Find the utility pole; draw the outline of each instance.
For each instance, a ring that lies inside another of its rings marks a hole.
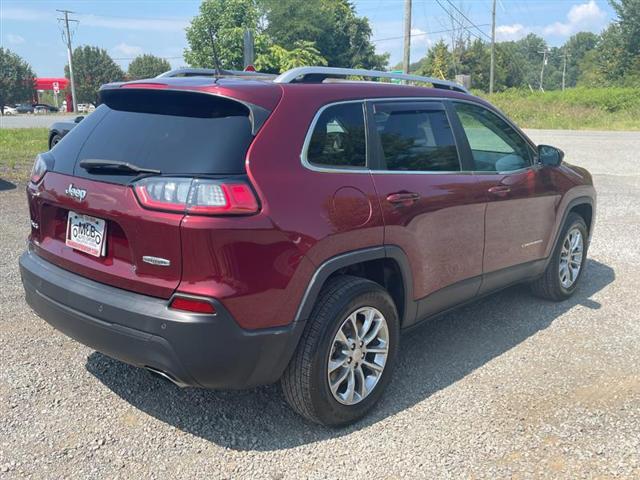
[[[72,58],[71,35],[69,25],[69,19],[68,15],[73,13],[75,13],[67,10],[55,10],[64,14],[65,29],[63,35],[66,41],[68,57],[69,71],[72,98],[73,110],[75,112],[77,112],[77,102],[74,77],[72,63]],[[70,20],[72,21],[79,22],[76,20]]]
[[[405,0],[404,9],[404,46],[403,67],[403,71],[406,75],[409,73],[410,63],[410,48],[411,22],[412,0]]]
[[[544,92],[543,84],[543,80],[545,67],[547,63],[547,57],[549,52],[548,48],[545,47],[545,49],[540,51],[538,51],[538,53],[543,55],[543,59],[540,76],[540,90]]]
[[[562,91],[566,90],[565,89],[565,81],[566,71],[567,59],[568,55],[567,54],[566,47],[564,47],[563,50],[563,63],[562,82]]]
[[[495,35],[496,13],[496,0],[493,0],[492,7],[492,19],[491,42],[490,65],[490,78],[489,93],[492,94],[494,89],[494,76],[495,54]]]

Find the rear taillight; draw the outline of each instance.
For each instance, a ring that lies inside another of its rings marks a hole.
[[[172,300],[169,306],[171,309],[191,312],[195,313],[212,314],[217,313],[211,302],[204,299],[189,297],[175,296]]]
[[[149,209],[207,215],[228,214],[250,214],[258,211],[258,204],[254,193],[248,184],[237,180],[225,180],[199,179],[175,177],[148,177],[134,183],[134,190],[139,201],[142,206]]]
[[[38,183],[43,178],[45,174],[49,169],[49,165],[51,161],[48,162],[42,154],[37,155],[32,168],[30,179],[31,183]]]

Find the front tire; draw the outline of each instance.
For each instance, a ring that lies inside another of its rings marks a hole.
[[[365,415],[378,401],[390,379],[397,355],[399,336],[399,320],[395,305],[388,292],[378,284],[362,278],[344,275],[331,279],[323,289],[314,308],[296,351],[281,380],[282,390],[287,401],[296,412],[315,423],[331,426],[340,426],[352,423]]]
[[[50,149],[54,147],[62,138],[63,137],[58,134],[54,134],[51,138],[49,144],[50,142]]]
[[[588,242],[588,231],[584,219],[576,213],[571,212],[568,216],[562,230],[547,267],[542,277],[532,282],[531,287],[533,293],[542,298],[554,301],[561,301],[570,297],[574,292],[582,275],[586,262]]]

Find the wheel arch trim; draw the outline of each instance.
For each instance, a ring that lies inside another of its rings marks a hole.
[[[587,250],[590,243],[594,225],[595,223],[595,203],[594,198],[587,196],[580,196],[569,201],[563,212],[561,220],[556,228],[550,250],[547,256],[547,264],[550,262],[564,225],[570,212],[576,207],[582,205],[589,205],[592,210],[592,216],[588,234],[589,236],[586,246]]]
[[[401,325],[409,325],[415,320],[417,305],[413,298],[413,280],[408,257],[400,247],[395,245],[384,245],[347,252],[328,259],[317,268],[308,284],[297,311],[294,322],[305,322],[309,318],[321,290],[327,279],[334,273],[343,268],[372,260],[391,259],[397,262],[402,276],[404,287],[404,313],[401,319]]]

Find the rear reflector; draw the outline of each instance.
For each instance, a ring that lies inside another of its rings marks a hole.
[[[212,314],[217,313],[214,307],[208,300],[197,299],[186,297],[174,297],[169,306],[172,309],[185,311],[197,313]]]
[[[139,201],[142,206],[150,209],[206,215],[229,214],[250,214],[258,211],[258,204],[255,196],[248,184],[237,180],[226,180],[198,179],[178,177],[148,177],[134,183],[134,190]]]

